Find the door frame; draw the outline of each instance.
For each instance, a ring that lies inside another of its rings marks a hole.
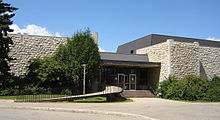
[[[136,74],[129,74],[129,81],[130,85],[129,86],[129,90],[136,90],[136,85],[137,79],[136,81],[137,77],[136,79]],[[134,86],[135,84],[135,89],[131,89],[131,84],[132,86],[131,80],[131,76],[135,76],[135,82]]]
[[[125,83],[124,85],[125,81],[125,74],[121,73],[119,73],[118,76],[118,84],[120,87],[119,81],[119,77],[120,75],[123,76],[124,80],[123,78],[123,85],[122,85],[124,90],[125,86]]]

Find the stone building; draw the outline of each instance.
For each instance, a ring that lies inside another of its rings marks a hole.
[[[181,37],[162,35],[152,34],[119,46],[116,53],[127,53],[144,54],[148,56],[149,62],[157,62],[161,63],[159,81],[163,81],[170,75],[174,75],[181,78],[187,75],[192,75],[201,76],[207,79],[211,79],[215,75],[220,75],[220,42],[216,41],[198,39]]]
[[[162,35],[152,34],[147,36],[146,36],[130,42],[119,46],[116,53],[100,52],[102,67],[99,80],[96,81],[101,84],[107,84],[116,85],[120,86],[126,90],[131,91],[141,91],[146,93],[147,92],[142,90],[151,90],[156,88],[156,84],[160,81],[164,80],[170,75],[174,75],[181,78],[187,75],[191,75],[202,76],[207,79],[211,79],[215,75],[220,75],[220,42],[214,41],[197,39],[180,37]],[[21,75],[25,75],[30,60],[36,58],[41,58],[45,56],[51,56],[60,44],[65,44],[68,39],[64,37],[42,36],[22,34],[10,34],[14,42],[14,46],[11,46],[11,51],[9,55],[16,59],[10,62],[11,68],[11,72],[17,76]],[[94,33],[92,36],[97,44],[98,42],[98,34]]]

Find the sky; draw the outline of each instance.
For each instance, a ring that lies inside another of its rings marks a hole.
[[[64,37],[72,37],[74,33],[80,30],[83,30],[88,27],[90,28],[91,32],[98,32],[99,36],[99,46],[101,51],[111,52],[115,52],[118,46],[120,45],[150,34],[158,34],[194,38],[207,39],[220,41],[220,0],[3,0],[3,2],[9,3],[13,6],[20,9],[14,12],[16,15],[12,18],[13,22],[12,28],[17,32],[23,33]]]

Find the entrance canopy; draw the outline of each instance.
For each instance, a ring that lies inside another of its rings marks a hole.
[[[160,63],[158,62],[149,62],[148,57],[147,55],[143,54],[126,54],[116,53],[104,52],[100,52],[101,60],[102,65],[105,66],[119,66],[136,67],[145,68],[156,67],[160,67]]]
[[[102,68],[100,72],[100,83],[110,85],[114,85],[119,86],[126,90],[142,90],[155,89],[159,79],[160,67],[160,63],[156,62],[149,62],[148,59],[147,55],[128,54],[114,53],[104,52],[100,52]]]

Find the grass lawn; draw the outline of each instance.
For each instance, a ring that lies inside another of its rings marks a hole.
[[[91,97],[93,98],[79,99],[75,100],[72,102],[79,103],[113,103],[108,101],[107,102],[107,98],[105,97]],[[118,103],[123,102],[133,102],[133,100],[129,99],[127,99],[123,101],[119,101],[113,102],[115,103],[120,102]]]
[[[74,100],[73,102],[83,103],[96,102],[105,102],[107,100],[106,97],[90,97],[92,98],[78,99]]]
[[[172,100],[175,101],[185,102],[196,103],[220,103],[220,101],[211,101],[197,100],[193,101],[185,100]]]
[[[178,100],[170,99],[160,98],[162,99],[175,101],[182,102],[196,103],[220,103],[220,101],[212,101],[198,100],[193,101],[185,100]]]
[[[0,96],[0,99],[17,100],[15,99],[39,99],[50,98],[63,97],[66,95],[23,95],[21,96]],[[64,101],[62,102],[80,103],[111,103],[109,102],[108,102],[106,97],[90,97],[92,98],[78,99],[77,99],[73,101]],[[127,99],[123,101],[116,101],[119,102],[132,102],[132,100],[131,99]]]
[[[67,95],[22,95],[20,96],[0,96],[0,99],[7,99],[11,100],[22,99],[39,99],[50,98],[63,97]]]
[[[16,99],[16,96],[0,96],[0,99],[3,99],[14,100]]]

